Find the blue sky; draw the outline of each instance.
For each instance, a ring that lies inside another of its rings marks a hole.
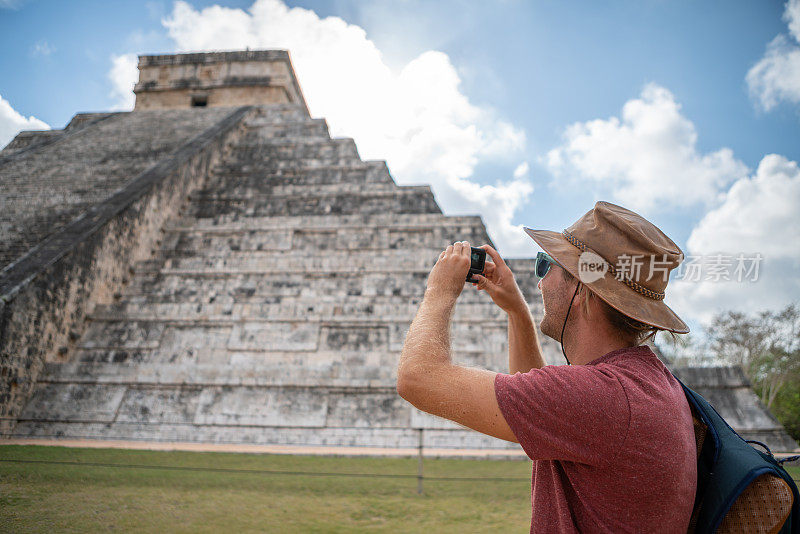
[[[600,199],[619,202],[656,222],[689,254],[759,252],[766,258],[758,284],[702,284],[678,290],[672,305],[696,322],[725,307],[776,308],[800,299],[800,253],[783,251],[778,242],[800,250],[797,162],[800,158],[800,65],[796,56],[800,34],[800,3],[777,1],[507,1],[493,2],[360,1],[133,2],[0,0],[0,96],[14,112],[59,129],[77,112],[124,109],[135,55],[205,49],[288,47],[313,114],[327,117],[335,134],[354,136],[363,156],[387,160],[398,183],[430,183],[446,213],[481,213],[502,253],[530,256],[537,250],[519,236],[518,224],[562,230]],[[348,97],[353,85],[382,88],[402,87],[402,92],[365,105],[363,118]],[[369,112],[389,107],[399,98],[408,109],[426,108],[423,113],[409,117]],[[308,43],[336,41],[329,54],[297,44],[300,35]],[[326,68],[332,62],[350,83],[336,86]],[[444,110],[424,106],[437,97],[456,103]],[[24,126],[19,117],[6,120],[6,133],[16,124]],[[425,130],[424,139],[412,133]]]

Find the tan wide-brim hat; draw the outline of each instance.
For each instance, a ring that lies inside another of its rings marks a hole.
[[[689,333],[689,328],[664,301],[669,272],[683,262],[683,254],[679,247],[654,225],[636,213],[614,204],[600,201],[578,221],[562,232],[524,228],[528,235],[561,266],[616,310],[640,322],[676,333]]]

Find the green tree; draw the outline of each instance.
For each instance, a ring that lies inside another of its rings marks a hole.
[[[797,305],[791,305],[779,312],[763,312],[753,315],[730,311],[719,314],[706,326],[709,340],[709,349],[717,358],[732,364],[741,365],[761,400],[787,429],[794,439],[800,440],[800,310]]]

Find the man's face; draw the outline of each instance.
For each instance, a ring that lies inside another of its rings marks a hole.
[[[544,315],[540,325],[541,332],[559,342],[571,295],[575,289],[576,279],[565,280],[563,270],[559,265],[553,264],[544,278],[539,281],[538,286],[541,291],[544,311]]]

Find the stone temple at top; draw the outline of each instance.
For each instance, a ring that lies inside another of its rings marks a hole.
[[[299,106],[308,113],[305,102],[286,51],[269,50],[265,51],[230,52],[151,56],[139,56],[139,79],[134,89],[136,100],[134,111],[161,109],[183,109],[193,107],[227,107],[249,105],[257,106],[283,104]]]
[[[455,240],[492,243],[479,216],[444,216],[428,186],[397,186],[383,161],[362,161],[352,139],[331,139],[325,120],[311,118],[286,51],[272,50],[141,56],[133,112],[76,114],[63,130],[22,132],[0,152],[0,434],[4,438],[118,440],[396,448],[417,447],[420,434],[426,448],[511,449],[518,447],[417,411],[395,393],[395,371],[406,332],[422,297],[428,272],[442,249]],[[797,447],[757,399],[738,368],[672,369],[708,398],[741,433],[785,451]],[[466,364],[507,372],[507,318],[484,294],[466,290],[458,300],[453,325],[453,357]],[[508,261],[535,316],[542,311],[531,258]],[[548,363],[563,363],[557,344],[542,338]]]

